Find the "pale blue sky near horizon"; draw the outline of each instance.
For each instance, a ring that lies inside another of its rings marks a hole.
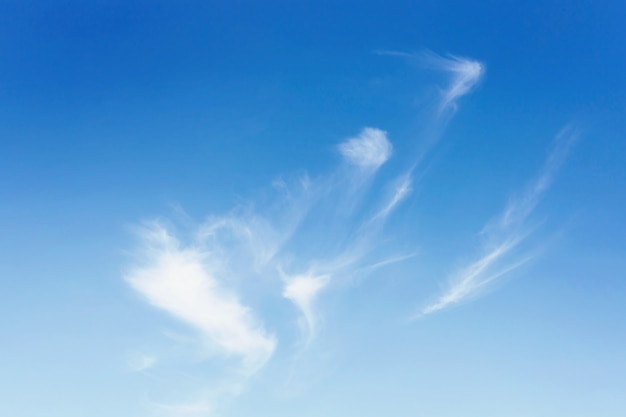
[[[619,1],[489,1],[478,4],[454,1],[231,1],[8,1],[0,6],[0,415],[79,417],[415,416],[430,417],[620,417],[626,414],[626,28],[626,3]]]

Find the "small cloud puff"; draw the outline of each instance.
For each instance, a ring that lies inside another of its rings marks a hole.
[[[387,138],[387,132],[376,128],[365,127],[357,137],[350,138],[344,142],[340,144],[338,148],[340,153],[347,162],[362,169],[371,170],[376,170],[389,159],[392,153],[392,144]]]

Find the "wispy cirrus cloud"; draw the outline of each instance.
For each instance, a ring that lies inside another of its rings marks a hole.
[[[554,146],[538,176],[527,185],[522,193],[516,197],[510,199],[502,213],[490,221],[480,233],[484,240],[484,244],[480,249],[481,254],[478,258],[462,268],[452,275],[448,289],[434,302],[421,309],[413,318],[419,318],[444,309],[459,303],[475,295],[488,284],[502,277],[523,265],[533,256],[516,254],[515,250],[524,242],[531,233],[527,221],[551,184],[556,173],[564,161],[571,147],[578,138],[578,133],[570,127],[566,127],[555,137]]]
[[[285,276],[285,286],[283,292],[283,296],[293,302],[302,313],[301,327],[303,327],[303,331],[307,336],[306,343],[310,343],[316,333],[317,320],[314,309],[314,303],[319,294],[328,284],[330,279],[330,275],[322,275],[318,276],[312,275],[298,275],[300,276],[289,277]]]
[[[443,72],[450,76],[448,83],[441,91],[441,97],[438,106],[439,111],[449,110],[456,111],[458,106],[458,100],[472,91],[484,75],[485,71],[485,64],[479,61],[472,59],[449,54],[445,55],[440,55],[430,51],[424,51],[415,53],[411,52],[387,50],[379,50],[374,53],[381,55],[401,58],[409,61],[419,66]]]
[[[410,195],[415,181],[414,172],[424,157],[438,141],[442,131],[450,118],[443,115],[452,116],[458,108],[458,101],[464,96],[470,93],[483,77],[485,72],[485,64],[480,61],[450,54],[443,56],[430,51],[414,52],[387,50],[377,50],[376,54],[384,56],[396,57],[407,61],[420,67],[437,71],[448,75],[447,83],[440,89],[440,96],[434,104],[435,114],[432,121],[430,137],[424,139],[425,148],[422,154],[415,158],[410,167],[392,183],[393,192],[379,211],[373,216],[372,221],[384,221],[397,205]]]
[[[441,111],[446,110],[457,111],[457,103],[459,99],[470,92],[477,84],[485,73],[485,68],[484,64],[478,61],[453,55],[441,56],[430,52],[422,54],[422,60],[426,65],[431,66],[435,69],[443,71],[451,75],[451,79],[449,85],[442,92],[442,99],[439,107]]]
[[[400,176],[394,181],[391,184],[389,196],[380,210],[372,217],[371,221],[383,220],[387,218],[399,204],[409,196],[412,190],[413,179],[410,171]]]
[[[186,233],[180,233],[158,221],[144,223],[138,230],[138,260],[125,276],[127,283],[150,304],[182,322],[195,332],[199,349],[206,352],[202,359],[222,360],[235,367],[222,380],[199,383],[198,396],[170,404],[153,403],[161,412],[176,416],[203,416],[214,414],[226,400],[236,397],[255,374],[265,366],[276,353],[279,339],[284,339],[273,324],[274,318],[265,315],[259,297],[272,297],[272,303],[290,302],[294,315],[288,319],[299,327],[300,348],[305,349],[322,333],[323,299],[325,294],[368,273],[416,257],[415,242],[410,242],[411,248],[398,251],[391,243],[394,237],[387,234],[393,216],[410,196],[416,184],[414,172],[421,159],[416,157],[408,169],[391,164],[394,148],[386,130],[365,127],[334,147],[342,161],[331,172],[316,176],[283,177],[273,182],[267,200],[243,203],[224,214],[208,216],[205,221],[190,226]],[[514,261],[505,265],[501,262],[526,237],[518,226],[532,212],[561,160],[556,153],[539,178],[522,197],[511,202],[501,217],[488,232],[490,245],[485,247],[483,256],[458,273],[453,287],[421,314],[429,314],[470,296],[480,287],[518,266]],[[447,75],[441,94],[427,112],[434,137],[422,138],[429,149],[450,119],[440,114],[454,115],[460,98],[471,92],[484,73],[484,64],[471,59],[423,53],[383,52],[412,60]]]

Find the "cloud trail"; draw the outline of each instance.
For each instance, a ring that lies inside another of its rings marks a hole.
[[[304,333],[307,334],[306,344],[310,343],[316,333],[316,321],[315,313],[313,309],[315,300],[319,294],[328,284],[330,279],[329,275],[314,276],[308,275],[303,275],[287,278],[283,293],[283,296],[293,302],[299,309],[302,313],[303,317],[302,325]]]
[[[407,172],[399,177],[392,186],[392,192],[388,200],[381,210],[376,213],[372,218],[371,221],[382,220],[386,219],[398,205],[408,197],[412,190],[412,184],[413,180],[410,172]]]
[[[519,196],[510,200],[501,214],[489,222],[480,233],[486,239],[481,249],[482,255],[478,258],[452,275],[449,288],[434,302],[425,307],[412,318],[416,319],[444,309],[461,302],[475,295],[482,288],[491,282],[502,277],[521,266],[532,258],[530,255],[514,257],[514,252],[519,246],[530,234],[526,222],[552,182],[554,176],[564,161],[571,147],[578,138],[578,133],[567,126],[555,138],[554,147],[550,153],[539,175],[527,185],[523,193]]]
[[[441,99],[438,108],[440,112],[447,110],[457,111],[458,106],[458,100],[472,91],[472,90],[482,78],[485,72],[485,67],[484,63],[471,59],[450,54],[443,56],[430,51],[426,51],[415,53],[401,51],[385,50],[374,51],[377,55],[396,57],[407,60],[419,66],[429,68],[449,74],[450,78],[448,85],[441,92]]]
[[[442,91],[442,99],[439,107],[441,111],[449,109],[455,111],[457,110],[457,101],[462,97],[470,92],[476,85],[484,73],[484,64],[477,61],[452,55],[444,56],[437,55],[433,53],[424,53],[423,58],[425,64],[448,73],[451,75],[451,81],[447,88]]]

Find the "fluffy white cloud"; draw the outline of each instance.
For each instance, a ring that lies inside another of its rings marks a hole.
[[[257,368],[263,365],[273,353],[276,343],[275,339],[264,331],[252,314],[236,297],[220,286],[205,262],[207,255],[197,247],[182,248],[178,240],[163,227],[157,223],[153,223],[141,232],[144,265],[133,269],[126,275],[126,281],[151,304],[169,313],[194,328],[209,342],[225,353],[240,356],[248,367]]]
[[[387,138],[387,132],[376,128],[366,127],[360,133],[357,137],[350,138],[339,145],[339,151],[346,161],[361,168],[371,170],[376,170],[389,159],[392,153],[392,145]]]

